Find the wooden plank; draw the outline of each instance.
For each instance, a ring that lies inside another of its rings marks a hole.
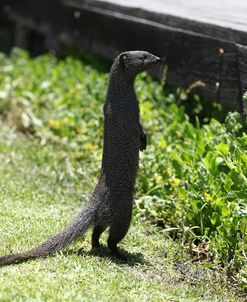
[[[237,29],[247,31],[247,18],[246,20],[247,2],[244,0],[206,0],[203,4],[197,0],[152,0],[152,3],[148,0],[137,0],[133,1],[125,0],[97,0],[98,3],[103,2],[105,7],[105,3],[114,4],[120,5],[126,8],[130,8],[135,9],[140,8],[151,12],[174,16],[180,17],[201,22],[202,23],[208,23],[225,27],[229,27],[233,29]]]
[[[78,42],[82,44],[84,48],[107,57],[112,58],[117,52],[128,50],[130,44],[133,49],[145,49],[154,53],[162,57],[166,57],[166,63],[168,66],[168,73],[167,82],[169,84],[186,88],[196,81],[200,80],[205,83],[205,87],[197,90],[201,95],[210,100],[219,100],[227,106],[241,111],[242,106],[239,97],[239,79],[235,45],[230,41],[220,40],[206,35],[200,34],[144,19],[134,17],[118,12],[117,15],[105,8],[93,7],[84,5],[84,1],[80,1],[80,5],[76,6],[75,1],[67,0],[64,2],[73,9],[79,9],[81,13],[81,18],[71,22],[72,31],[76,28],[82,29],[78,33]],[[220,50],[223,50],[223,54],[220,54]],[[93,40],[93,44],[89,43]]]
[[[83,6],[89,8],[99,8],[112,11],[113,12],[118,12],[148,20],[195,32],[217,38],[237,42],[241,44],[246,44],[247,21],[246,15],[247,7],[247,2],[244,0],[208,0],[202,4],[202,2],[195,0],[152,0],[151,2],[148,0],[136,0],[132,1],[126,0],[64,0],[64,3],[70,3],[74,6]]]

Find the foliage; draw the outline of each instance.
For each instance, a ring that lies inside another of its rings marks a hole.
[[[179,238],[184,246],[200,257],[207,257],[217,263],[222,263],[239,272],[244,283],[246,276],[247,214],[247,135],[241,132],[238,113],[229,113],[223,124],[212,118],[208,124],[200,125],[199,119],[195,117],[195,123],[191,123],[184,106],[177,106],[178,95],[167,92],[162,85],[151,80],[146,74],[139,76],[136,82],[136,90],[140,101],[142,120],[149,134],[149,147],[141,156],[140,170],[137,190],[138,194],[134,217],[148,219],[166,231],[172,237]],[[14,49],[9,57],[0,55],[0,112],[8,120],[15,124],[18,129],[28,133],[39,139],[42,147],[49,157],[54,156],[50,148],[57,148],[56,156],[62,163],[66,162],[65,177],[73,177],[79,180],[83,177],[96,179],[100,165],[102,144],[103,124],[102,107],[105,96],[108,76],[69,56],[61,61],[50,55],[45,55],[32,59],[26,52]]]

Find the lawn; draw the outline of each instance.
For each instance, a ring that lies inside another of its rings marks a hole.
[[[236,294],[237,288],[227,280],[224,270],[207,268],[203,263],[194,262],[188,257],[179,244],[170,239],[151,225],[135,218],[128,234],[120,246],[129,252],[129,262],[124,264],[112,258],[106,247],[97,255],[90,252],[90,230],[84,239],[75,243],[63,252],[55,256],[0,268],[0,301],[174,301],[243,301]],[[53,159],[49,160],[46,153],[36,141],[32,141],[1,123],[0,138],[0,182],[1,226],[0,230],[1,254],[13,251],[23,251],[41,242],[65,225],[88,200],[94,184],[82,178],[81,183],[77,183],[63,176],[65,169],[58,167],[55,171]]]

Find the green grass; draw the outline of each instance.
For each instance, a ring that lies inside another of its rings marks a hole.
[[[0,301],[122,301],[243,301],[236,294],[237,290],[228,280],[223,270],[208,268],[202,262],[193,263],[183,251],[180,245],[167,237],[153,226],[135,218],[128,234],[121,244],[122,248],[128,251],[129,257],[128,263],[124,264],[111,258],[107,248],[103,248],[99,255],[91,254],[90,249],[90,230],[84,239],[73,244],[62,253],[55,256],[0,268]],[[50,151],[55,153],[54,157],[47,156],[46,149],[42,149],[39,143],[34,140],[30,140],[1,123],[0,132],[0,230],[1,254],[13,251],[22,251],[34,246],[59,230],[69,221],[88,200],[94,183],[89,183],[83,177],[80,182],[75,182],[73,178],[65,177],[68,166],[56,164],[56,150]],[[106,234],[102,239],[105,245]]]

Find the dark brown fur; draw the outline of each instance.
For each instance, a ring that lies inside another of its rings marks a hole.
[[[16,254],[11,254],[0,257],[0,266],[18,262],[39,257],[43,257],[56,252],[69,244],[77,238],[82,236],[89,227],[93,225],[92,243],[92,247],[96,248],[100,246],[99,237],[104,230],[109,227],[109,231],[108,246],[114,255],[121,259],[125,258],[119,251],[117,244],[123,239],[127,232],[130,224],[132,209],[134,186],[137,173],[139,157],[139,150],[143,151],[146,147],[146,134],[140,123],[139,110],[139,104],[134,89],[134,81],[137,74],[145,70],[158,61],[160,60],[149,53],[141,51],[133,51],[120,54],[116,59],[111,69],[109,84],[106,100],[104,107],[104,140],[103,157],[100,177],[98,183],[95,188],[88,207],[79,214],[66,228],[37,247],[29,251]]]

